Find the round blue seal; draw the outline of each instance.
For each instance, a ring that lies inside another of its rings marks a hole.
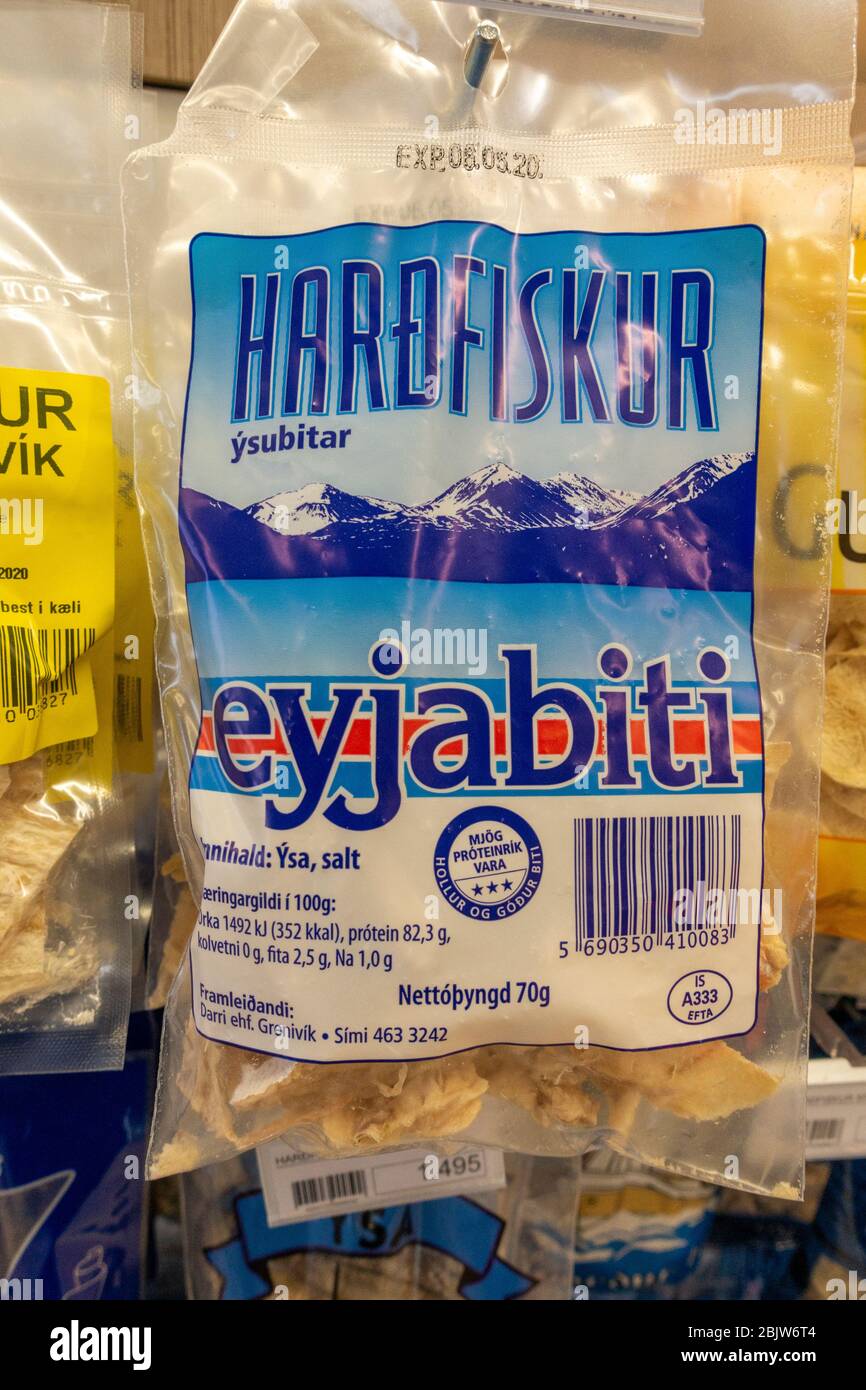
[[[438,889],[448,904],[464,915],[480,921],[504,920],[518,912],[533,898],[540,884],[543,866],[542,849],[536,832],[522,816],[501,807],[485,806],[464,811],[449,822],[439,836],[434,853],[434,871]]]

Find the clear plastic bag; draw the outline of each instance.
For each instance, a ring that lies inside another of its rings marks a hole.
[[[120,6],[10,0],[0,15],[0,289],[2,478],[0,482],[0,708],[0,1044],[0,1073],[87,1070],[123,1066],[130,993],[130,903],[138,885],[131,871],[132,816],[114,772],[115,527],[120,458],[131,458],[130,343],[119,202],[119,169],[133,142],[141,138],[139,24]]]
[[[827,563],[820,527],[836,438],[850,168],[854,4],[707,4],[702,37],[686,38],[502,12],[496,32],[471,5],[294,3],[283,8],[240,3],[163,144],[135,155],[125,169],[124,208],[138,368],[137,467],[159,623],[158,657],[178,836],[200,918],[168,1004],[150,1170],[167,1173],[218,1159],[291,1129],[306,1149],[338,1152],[452,1136],[534,1153],[575,1153],[602,1139],[653,1165],[791,1197],[800,1191]],[[681,702],[704,731],[644,726],[642,713]],[[701,887],[722,895],[722,916],[709,915]]]
[[[197,907],[192,896],[179,850],[173,823],[169,782],[166,774],[160,792],[156,839],[153,901],[148,939],[146,999],[149,1008],[158,1009],[164,1007],[171,985],[183,959],[197,916]]]

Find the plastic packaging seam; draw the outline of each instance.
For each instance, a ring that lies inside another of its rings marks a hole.
[[[48,272],[16,271],[3,275],[0,285],[0,303],[15,304],[15,294],[9,292],[9,286],[37,286],[74,296],[77,301],[94,304],[102,317],[124,320],[128,294],[115,285],[101,286],[65,276],[54,276]],[[27,305],[30,309],[45,307],[45,302]],[[76,313],[82,310],[76,305]]]
[[[812,161],[827,165],[851,160],[849,129],[851,102],[841,101],[780,109],[781,135],[778,152],[754,142],[716,144],[684,142],[680,128],[674,124],[580,132],[554,132],[542,137],[486,127],[468,127],[440,131],[434,139],[418,128],[348,127],[336,135],[333,128],[290,121],[272,115],[253,118],[226,108],[209,107],[206,115],[185,115],[171,139],[141,151],[141,157],[171,157],[183,153],[221,159],[290,157],[292,164],[375,168],[395,163],[395,149],[401,145],[450,146],[480,145],[543,153],[546,176],[622,177],[637,172],[661,175],[711,169],[782,165]]]

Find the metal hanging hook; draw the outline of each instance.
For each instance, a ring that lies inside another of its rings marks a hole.
[[[488,67],[501,40],[500,28],[493,22],[486,21],[478,25],[470,41],[464,60],[464,75],[467,85],[476,90],[480,87]]]

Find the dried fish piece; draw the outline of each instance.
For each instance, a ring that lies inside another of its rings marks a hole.
[[[190,890],[180,868],[180,875],[176,877],[176,871],[171,871],[171,877],[182,884],[173,912],[168,934],[162,946],[156,983],[148,1000],[150,1008],[158,1008],[163,1006],[181,963],[198,916],[198,911]],[[165,865],[162,873],[166,873]]]
[[[789,962],[789,954],[788,949],[781,935],[768,933],[762,931],[759,973],[759,986],[762,991],[769,990],[777,985]]]
[[[822,770],[839,785],[862,790],[866,788],[866,656],[846,657],[833,664],[827,674],[825,693],[825,712],[821,759]]]
[[[24,1001],[29,1007],[45,999],[71,994],[96,977],[98,961],[96,946],[91,936],[87,935],[78,940],[62,940],[52,941],[46,936],[43,912],[38,908],[32,919],[32,927],[23,929],[27,935],[29,930],[40,937],[41,961],[38,967],[5,973],[0,967],[0,1003]]]
[[[14,997],[26,983],[39,978],[44,964],[47,924],[43,906],[39,903],[28,914],[17,928],[7,934],[0,946],[0,999]]]
[[[44,803],[44,789],[39,758],[12,765],[9,785],[0,800],[0,950],[7,934],[13,931],[26,914],[80,829],[80,823]]]
[[[338,1284],[339,1256],[322,1254],[312,1250],[306,1250],[297,1254],[269,1261],[267,1267],[272,1292],[265,1297],[272,1301],[328,1301],[337,1296],[334,1291]]]
[[[41,758],[37,756],[10,766],[4,792],[0,800],[0,1004],[25,1002],[30,1006],[51,995],[72,992],[95,968],[88,945],[72,946],[55,941],[50,944],[44,899],[46,886],[79,830],[81,824],[45,802]]]
[[[179,851],[173,854],[164,862],[160,871],[162,876],[166,877],[179,884],[187,884],[187,879],[181,855]]]
[[[402,1143],[414,1137],[444,1137],[459,1133],[469,1126],[478,1113],[488,1083],[478,1074],[469,1054],[458,1057],[401,1067],[399,1081],[392,1086],[378,1079],[381,1069],[378,1065],[369,1067],[369,1081],[366,1091],[362,1086],[354,1097],[323,1116],[320,1123],[326,1136],[339,1150]]]
[[[336,1065],[317,1066],[286,1061],[259,1054],[245,1054],[189,1035],[178,1084],[206,1134],[246,1147],[266,1141],[300,1124],[317,1126],[329,1146],[345,1152],[410,1141],[414,1137],[445,1137],[463,1131],[476,1116],[488,1083],[475,1067],[471,1054],[415,1063],[378,1063],[349,1068]],[[154,1157],[154,1170],[160,1177],[179,1170],[172,1166],[184,1152],[171,1144]]]
[[[639,1096],[678,1116],[715,1121],[770,1097],[779,1083],[771,1075],[721,1042],[653,1052],[624,1053],[598,1048],[490,1048],[440,1061],[408,1064],[376,1064],[350,1069],[335,1065],[316,1067],[261,1056],[240,1061],[237,1051],[201,1041],[184,1053],[188,1066],[179,1081],[207,1135],[247,1148],[301,1125],[320,1130],[328,1151],[344,1153],[409,1142],[414,1137],[444,1137],[461,1134],[475,1119],[485,1092],[516,1104],[545,1128],[590,1128],[599,1122],[600,1102],[606,1095],[611,1104],[608,1125],[626,1130]],[[192,1149],[173,1141],[156,1155],[152,1169],[158,1177],[180,1170],[190,1153],[207,1154],[207,1141]],[[768,968],[782,971],[784,946],[778,938],[769,937]]]
[[[597,1123],[599,1100],[587,1091],[589,1059],[586,1051],[558,1049],[526,1049],[492,1048],[481,1053],[478,1060],[479,1069],[489,1085],[491,1093],[513,1102],[531,1114],[545,1128],[553,1126],[591,1126]]]
[[[720,1120],[740,1110],[751,1108],[773,1095],[779,1084],[778,1079],[721,1041],[681,1048],[629,1054],[592,1049],[591,1070],[606,1082],[623,1083],[635,1089],[655,1106],[687,1119]]]

